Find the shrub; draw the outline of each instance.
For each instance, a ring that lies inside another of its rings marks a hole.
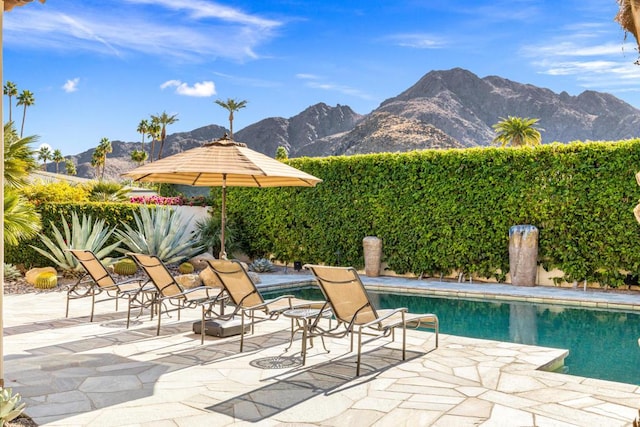
[[[56,182],[54,183],[37,183],[22,188],[21,193],[31,202],[37,205],[44,203],[81,203],[89,201],[89,191],[84,185],[73,185],[66,182]]]

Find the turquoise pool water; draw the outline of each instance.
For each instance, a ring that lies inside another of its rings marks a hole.
[[[447,334],[565,349],[571,351],[565,361],[564,373],[574,375],[640,385],[640,348],[637,341],[640,336],[640,314],[620,311],[606,311],[519,302],[496,302],[441,298],[402,294],[386,294],[370,292],[370,296],[377,308],[407,307],[411,312],[434,313],[440,318],[440,331]],[[323,299],[319,288],[304,288],[264,294],[272,297],[277,294],[292,293],[301,298],[319,300]]]

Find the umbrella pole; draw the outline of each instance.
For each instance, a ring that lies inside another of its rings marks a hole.
[[[219,259],[228,259],[225,250],[225,239],[226,217],[226,174],[222,174],[222,197],[221,220],[221,232],[220,236],[221,242],[221,250],[219,255]]]

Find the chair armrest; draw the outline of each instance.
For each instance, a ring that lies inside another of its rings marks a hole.
[[[358,326],[361,328],[368,327],[374,326],[373,325],[381,323],[388,318],[393,316],[401,312],[407,313],[408,309],[404,307],[400,308],[398,308],[391,311],[382,316],[379,317],[367,323]],[[394,324],[394,325],[390,327],[396,327],[396,324]]]

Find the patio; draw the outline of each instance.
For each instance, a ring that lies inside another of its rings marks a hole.
[[[113,303],[98,304],[96,321],[88,323],[89,302],[80,300],[72,303],[69,320],[64,318],[64,293],[57,292],[5,296],[5,384],[21,394],[27,404],[26,413],[42,426],[161,426],[240,425],[250,423],[262,425],[295,424],[337,426],[343,425],[536,426],[630,425],[640,409],[640,388],[636,386],[540,371],[538,367],[554,365],[566,355],[562,350],[495,342],[441,334],[439,348],[435,351],[433,333],[410,331],[407,336],[407,361],[400,361],[399,340],[380,349],[385,340],[374,341],[363,356],[363,375],[355,378],[354,353],[348,353],[348,339],[328,341],[329,354],[318,345],[308,351],[306,366],[300,366],[300,335],[285,354],[289,340],[289,319],[260,323],[254,335],[245,340],[245,353],[238,353],[238,337],[220,339],[209,336],[201,347],[198,336],[190,332],[191,323],[199,318],[198,310],[184,310],[182,320],[166,319],[160,336],[155,336],[155,324],[145,316],[125,330],[126,311],[113,312]],[[523,290],[504,285],[474,285],[385,278],[365,279],[369,286],[420,287],[425,292],[508,292],[528,292],[528,298],[551,298],[554,290],[537,287]],[[555,289],[587,304],[640,304],[638,296],[608,296]],[[297,275],[263,276],[264,287],[304,279]]]

